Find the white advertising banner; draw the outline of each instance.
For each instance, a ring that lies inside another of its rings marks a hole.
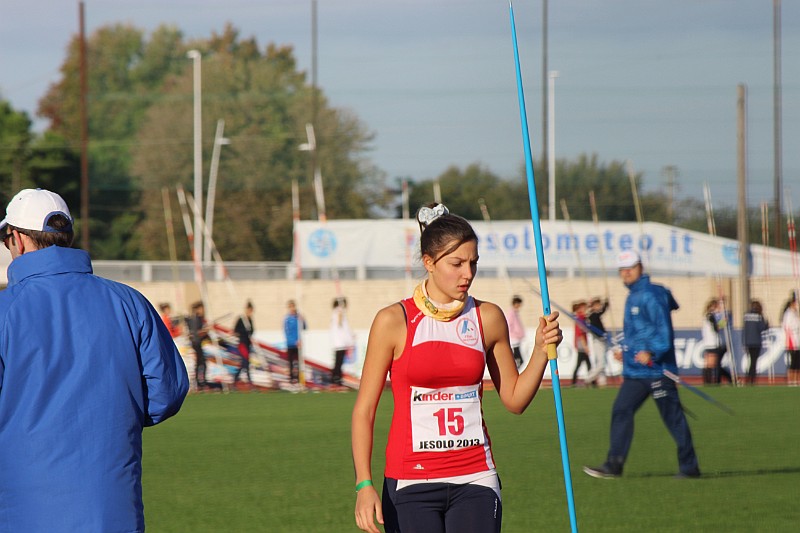
[[[614,268],[615,258],[620,251],[631,249],[640,252],[649,271],[676,275],[739,276],[739,245],[736,241],[657,223],[603,223],[597,226],[590,222],[541,221],[542,243],[548,270],[571,270],[577,267],[588,270]],[[419,230],[416,222],[400,220],[338,220],[325,222],[301,221],[297,223],[297,236],[300,245],[295,248],[301,268],[344,268],[373,267],[396,268],[418,264]],[[479,238],[480,265],[484,267],[531,268],[537,265],[533,227],[530,221],[505,221],[487,222],[477,221],[472,224]],[[750,245],[751,276],[793,276],[791,252],[758,245]]]

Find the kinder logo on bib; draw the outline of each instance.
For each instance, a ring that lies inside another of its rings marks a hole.
[[[458,338],[465,344],[471,346],[477,344],[478,340],[478,328],[475,322],[468,318],[460,318],[456,325],[456,330]]]

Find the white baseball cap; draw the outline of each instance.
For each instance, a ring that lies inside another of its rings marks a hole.
[[[631,268],[638,264],[641,264],[641,257],[636,251],[632,250],[625,250],[618,255],[617,260],[617,268],[622,269]]]
[[[22,229],[49,232],[62,232],[69,231],[71,227],[56,229],[48,225],[51,216],[59,214],[66,216],[72,224],[73,220],[65,202],[58,194],[42,189],[24,189],[15,195],[9,203],[6,209],[6,216],[0,223],[0,233],[9,225]]]

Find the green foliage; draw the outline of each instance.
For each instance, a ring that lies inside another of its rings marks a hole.
[[[636,220],[631,183],[623,162],[614,161],[606,165],[599,162],[596,154],[589,156],[583,154],[573,162],[561,160],[556,162],[556,197],[558,218],[563,218],[560,205],[562,197],[567,205],[570,218],[577,220],[592,220],[592,216],[589,195],[590,191],[594,191],[599,221],[627,221]],[[641,175],[636,175],[635,180],[637,191],[641,186]],[[647,220],[654,221],[649,215]]]
[[[520,174],[512,179],[501,178],[477,164],[470,164],[463,171],[456,167],[450,167],[436,179],[418,182],[413,185],[410,196],[411,209],[415,210],[420,206],[433,201],[433,183],[438,180],[444,202],[450,210],[472,220],[480,220],[482,216],[478,199],[483,197],[492,219],[503,220],[524,219],[530,217],[527,181],[524,166],[520,170]],[[556,185],[556,219],[564,219],[561,204],[562,199],[566,202],[569,218],[579,220],[591,220],[592,216],[589,198],[589,192],[594,191],[599,221],[625,221],[636,220],[630,181],[623,163],[614,161],[609,164],[601,164],[597,155],[588,156],[584,154],[573,160],[558,160],[555,165]],[[548,174],[541,164],[534,164],[536,192],[540,218],[548,218]],[[648,207],[648,221],[663,221],[664,210],[658,197],[644,197]],[[641,183],[641,174],[635,177],[638,188]]]
[[[517,177],[511,179],[501,178],[476,162],[463,169],[453,166],[434,179],[410,183],[409,205],[413,214],[420,206],[433,202],[434,184],[438,181],[443,201],[451,211],[471,220],[482,220],[480,199],[483,199],[493,220],[518,220],[530,217],[527,183],[524,165]],[[582,154],[574,160],[557,160],[555,164],[556,184],[556,219],[562,220],[566,217],[561,203],[566,203],[566,213],[571,220],[592,220],[590,193],[594,193],[598,221],[636,221],[637,217],[630,177],[624,162],[601,163],[597,155]],[[644,222],[660,222],[704,233],[708,232],[707,215],[704,203],[694,198],[680,199],[670,207],[670,198],[662,191],[642,192],[642,174],[635,174],[634,179]],[[713,214],[717,236],[737,239],[737,210],[731,207],[723,207]],[[540,219],[548,219],[548,174],[541,164],[534,164],[534,172]],[[750,208],[746,217],[749,222],[748,231],[750,243],[761,243],[760,225],[756,224],[760,216],[755,208]]]
[[[175,70],[176,47],[182,37],[174,28],[162,27],[154,32],[150,42],[146,42],[142,31],[129,25],[118,24],[100,28],[88,38],[87,47],[89,144],[88,153],[90,188],[89,204],[92,251],[94,256],[109,259],[130,259],[139,257],[139,250],[131,246],[134,228],[130,218],[141,218],[136,207],[139,197],[139,187],[130,173],[131,143],[140,127],[146,111],[171,70]],[[77,35],[70,43],[67,57],[61,69],[62,79],[52,85],[39,104],[39,114],[50,121],[49,133],[68,141],[61,147],[73,153],[72,159],[78,159],[81,122],[79,101],[80,89],[80,68],[79,41]],[[66,200],[77,213],[80,196]],[[76,186],[79,178],[72,176]]]
[[[367,217],[371,202],[369,173],[364,171],[355,156],[363,150],[370,139],[356,118],[327,107],[323,97],[315,129],[317,154],[301,151],[297,148],[306,141],[306,123],[311,120],[307,105],[311,97],[304,75],[297,71],[291,48],[269,45],[263,55],[252,40],[240,42],[234,29],[228,27],[223,35],[213,37],[202,51],[203,105],[203,132],[215,131],[217,120],[224,119],[224,134],[231,142],[221,149],[215,204],[214,231],[216,244],[224,257],[234,257],[238,260],[289,260],[292,248],[291,182],[303,183],[300,201],[305,218],[316,217],[310,172],[313,155],[318,158],[325,188],[327,215],[331,218]],[[180,183],[188,192],[193,192],[193,132],[192,65],[185,60],[183,72],[171,80],[163,98],[148,110],[133,152],[132,171],[142,183],[142,227],[146,233],[160,233],[165,223],[160,195],[162,187],[173,187]],[[146,257],[166,257],[166,241],[143,242],[142,250]],[[204,152],[210,154],[214,146],[205,141]],[[177,239],[185,253],[186,245]]]
[[[350,443],[350,419],[355,393],[267,394],[190,395],[178,416],[144,432],[143,488],[147,529],[164,533],[201,532],[284,532],[355,531],[353,508],[355,500]],[[685,390],[680,390],[684,404],[698,418],[689,420],[704,477],[697,480],[673,480],[677,467],[674,442],[664,428],[652,400],[647,402],[637,415],[634,441],[623,478],[602,481],[582,474],[580,466],[601,464],[606,452],[611,407],[617,389],[565,389],[562,393],[579,530],[596,532],[643,531],[670,533],[676,531],[794,531],[800,515],[795,499],[800,468],[792,451],[798,439],[795,390],[786,387],[710,388],[706,392],[735,410],[733,417]],[[543,389],[522,417],[506,412],[493,390],[485,392],[484,413],[503,487],[503,532],[569,531],[569,525],[552,392]],[[385,443],[391,414],[391,396],[385,393],[377,412],[372,475],[380,491]]]
[[[31,122],[26,113],[14,111],[9,102],[0,99],[0,185],[3,191],[8,191],[19,187],[27,176],[27,163],[30,158],[29,148],[32,136],[30,132]],[[10,199],[10,195],[0,198],[6,203]]]
[[[14,111],[8,102],[0,100],[0,188],[4,191],[0,195],[0,201],[4,206],[19,189],[31,187],[41,187],[59,191],[70,206],[79,206],[79,161],[76,155],[68,146],[63,137],[53,132],[48,132],[38,137],[31,132],[31,122],[26,113]]]
[[[161,189],[166,186],[171,192],[176,223],[180,215],[174,192],[177,184],[193,192],[193,62],[186,57],[187,50],[196,49],[202,53],[203,179],[207,183],[215,128],[219,119],[225,120],[225,135],[231,144],[222,148],[215,201],[215,241],[222,255],[240,260],[289,260],[292,247],[291,181],[301,182],[301,203],[304,219],[317,216],[311,184],[312,158],[317,160],[324,179],[328,218],[360,218],[368,216],[372,206],[382,203],[382,175],[361,156],[373,138],[355,116],[328,106],[323,94],[317,94],[318,110],[316,121],[309,111],[312,94],[303,72],[298,71],[292,49],[269,44],[262,52],[254,38],[242,39],[232,25],[204,40],[185,42],[180,30],[162,25],[149,37],[131,25],[117,24],[100,28],[88,38],[88,73],[90,209],[93,250],[95,257],[168,259],[166,239],[143,237],[164,234],[165,223]],[[60,78],[40,101],[39,114],[49,120],[49,132],[68,141],[61,147],[77,154],[80,125],[79,41],[77,35],[70,44]],[[306,140],[305,123],[315,122],[317,150],[312,154],[297,149]],[[186,240],[178,237],[180,259],[190,258]]]
[[[500,219],[523,219],[529,217],[525,182],[515,183],[501,178],[476,162],[466,167],[463,171],[453,165],[437,178],[440,188],[443,201],[452,212],[471,220],[481,220],[482,215],[479,199],[483,199],[492,217]],[[434,181],[426,181],[413,184],[409,196],[412,213],[423,205],[433,202],[434,197],[433,188]]]

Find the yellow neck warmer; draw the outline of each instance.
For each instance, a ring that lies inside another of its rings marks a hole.
[[[464,308],[465,301],[454,301],[448,304],[439,304],[432,301],[428,296],[425,285],[426,281],[422,281],[414,290],[413,299],[416,305],[425,315],[440,321],[448,321],[458,316]]]

